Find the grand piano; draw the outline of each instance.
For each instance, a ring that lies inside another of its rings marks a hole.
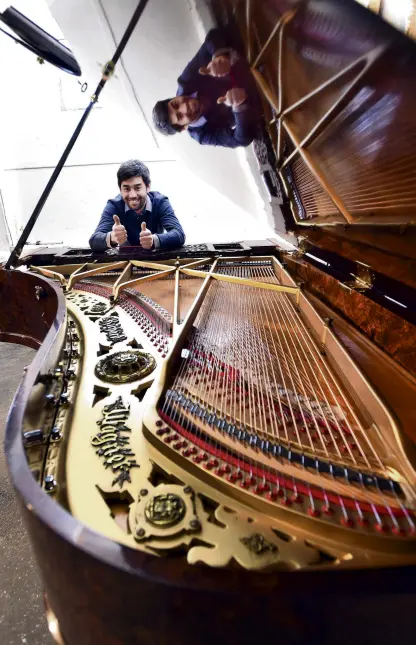
[[[209,3],[218,24],[232,23],[241,36],[263,106],[263,139],[254,143],[258,155],[266,154],[272,177],[283,188],[286,231],[296,236],[297,245],[289,250],[276,239],[194,244],[167,252],[124,246],[96,256],[87,248],[18,249],[0,273],[0,340],[30,345],[38,350],[18,389],[9,415],[5,445],[9,471],[44,582],[48,618],[55,641],[65,645],[240,642],[278,639],[285,643],[410,640],[416,557],[415,349],[416,339],[415,175],[416,101],[414,93],[416,49],[413,40],[355,2],[328,0],[241,2],[224,1]]]

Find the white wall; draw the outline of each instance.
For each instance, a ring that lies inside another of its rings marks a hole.
[[[3,173],[0,169],[0,254],[2,249],[9,249],[10,245],[10,235],[7,229],[7,225],[5,217],[4,212],[3,196],[1,192],[1,187],[4,183],[2,180]]]
[[[93,111],[30,237],[31,242],[86,245],[107,199],[117,193],[116,168],[125,159],[137,157],[149,164],[154,188],[169,196],[186,231],[188,242],[230,240],[267,237],[274,233],[266,223],[265,192],[260,192],[247,165],[244,152],[201,147],[185,133],[171,138],[157,137],[149,126],[151,110],[156,99],[176,93],[175,81],[180,71],[199,46],[202,35],[201,24],[195,25],[195,14],[187,0],[152,0],[132,38],[120,67],[103,92],[99,104]],[[0,104],[0,117],[3,124],[0,164],[4,169],[0,182],[8,225],[14,242],[25,224],[80,117],[99,78],[101,68],[115,50],[114,38],[120,38],[136,4],[136,0],[49,0],[49,4],[65,33],[83,69],[82,81],[88,81],[88,92],[81,94],[78,79],[62,73],[48,64],[38,65],[35,56],[0,34],[0,57],[10,62],[2,68],[3,99]],[[51,14],[45,0],[14,0],[14,6],[58,38],[63,37]],[[102,4],[111,23],[111,29],[103,16]]]
[[[148,162],[154,188],[161,189],[169,198],[185,229],[188,242],[216,242],[269,237],[273,234],[266,226],[258,223],[245,211],[238,208],[217,191],[188,172],[186,182],[184,178],[184,169],[176,162]],[[118,163],[100,166],[74,166],[65,169],[49,199],[29,239],[30,243],[61,243],[71,246],[86,246],[108,197],[117,195],[116,174]],[[7,172],[7,183],[4,190],[5,202],[14,227],[13,232],[15,239],[20,228],[27,220],[43,187],[51,175],[51,169]],[[185,186],[189,182],[191,190],[178,190],[179,185]],[[202,193],[204,198],[202,203],[196,200]]]

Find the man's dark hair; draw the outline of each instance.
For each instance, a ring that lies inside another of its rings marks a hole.
[[[147,188],[150,184],[150,173],[148,167],[142,162],[138,160],[130,160],[121,164],[117,172],[117,177],[119,189],[123,180],[129,179],[132,177],[141,176]]]
[[[174,125],[170,123],[169,116],[168,105],[172,98],[167,99],[158,101],[155,105],[153,109],[153,119],[156,129],[160,132],[165,135],[172,135],[182,131],[183,127],[179,125]]]

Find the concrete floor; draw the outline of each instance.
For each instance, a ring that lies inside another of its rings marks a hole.
[[[20,516],[8,476],[3,449],[4,432],[7,414],[15,392],[22,376],[23,368],[31,362],[35,352],[27,348],[0,342],[0,522],[0,645],[50,645],[52,641],[49,635],[44,614],[41,582],[22,520]]]

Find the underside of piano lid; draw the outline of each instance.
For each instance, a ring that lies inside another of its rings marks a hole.
[[[235,16],[239,21],[251,67],[262,95],[278,171],[283,182],[295,223],[299,226],[389,227],[414,225],[415,171],[412,161],[415,129],[414,66],[416,51],[413,41],[355,2],[322,0],[232,3]]]
[[[263,154],[277,170],[287,198],[283,207],[287,229],[305,240],[301,251],[315,248],[334,251],[415,287],[416,278],[415,251],[415,173],[414,155],[416,99],[414,93],[416,47],[412,39],[415,34],[415,16],[414,3],[289,0],[239,3],[231,1],[215,5],[227,5],[238,22],[248,56],[262,99],[272,149]]]

